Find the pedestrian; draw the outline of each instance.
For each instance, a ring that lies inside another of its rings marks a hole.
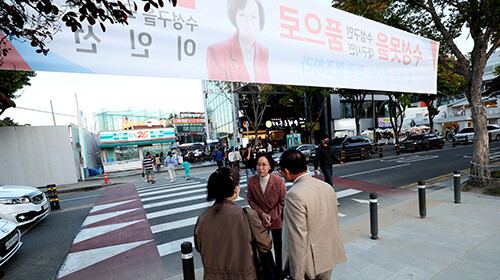
[[[275,256],[276,272],[277,279],[281,279],[283,265],[282,264],[282,212],[285,200],[286,189],[284,180],[279,176],[272,173],[274,169],[274,162],[270,154],[259,154],[256,159],[257,175],[254,175],[249,178],[247,189],[247,200],[251,208],[255,210],[261,218],[264,227],[271,231]]]
[[[167,157],[165,159],[165,165],[167,168],[169,174],[170,180],[170,182],[172,182],[176,181],[176,178],[175,167],[178,166],[178,161],[172,154],[172,152],[169,152]]]
[[[325,134],[321,139],[321,143],[316,150],[316,155],[314,163],[315,174],[319,174],[318,165],[321,170],[325,178],[325,181],[333,187],[333,178],[332,180],[333,172],[333,167],[332,167],[334,163],[339,163],[344,164],[340,159],[333,154],[333,150],[329,144],[329,137]]]
[[[185,180],[190,180],[190,164],[187,159],[185,160],[183,160],[180,166],[180,167],[184,168],[185,176]]]
[[[287,265],[291,279],[330,279],[332,271],[336,264],[346,262],[346,258],[343,243],[340,235],[337,202],[337,197],[333,188],[327,184],[310,176],[308,172],[306,159],[302,153],[296,150],[288,150],[283,153],[280,163],[281,167],[280,171],[285,180],[293,183],[285,198],[284,217],[284,232],[287,256]]]
[[[159,173],[160,171],[161,160],[159,155],[157,153],[155,156],[156,172]]]
[[[223,165],[224,156],[222,152],[217,146],[215,149],[215,151],[213,161],[216,161],[217,163],[218,168],[221,168]]]
[[[154,172],[156,165],[154,160],[149,151],[148,153],[147,151],[146,156],[143,160],[142,164],[142,168],[143,174],[145,174],[147,178],[147,182],[155,183]],[[151,175],[151,180],[150,178]]]
[[[233,163],[235,168],[237,172],[240,172],[240,167],[241,155],[239,151],[238,147],[236,147],[234,153],[234,161]]]
[[[238,198],[240,190],[239,181],[239,173],[232,169],[224,167],[211,174],[207,184],[207,201],[216,200],[213,205],[201,213],[196,222],[194,233],[195,248],[201,255],[204,271],[203,279],[232,279],[253,280],[257,279],[256,269],[252,250],[252,234],[255,242],[257,249],[263,252],[269,252],[271,248],[271,238],[261,221],[257,212],[247,207],[246,212],[234,202]]]
[[[255,163],[254,156],[251,144],[248,144],[244,152],[244,164],[246,172],[247,179],[246,180],[248,186],[248,179],[250,176],[255,174]]]

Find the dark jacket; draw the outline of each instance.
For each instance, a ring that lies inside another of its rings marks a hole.
[[[274,174],[271,174],[267,185],[265,195],[262,191],[262,188],[260,183],[260,179],[258,175],[251,176],[248,181],[247,198],[250,207],[256,211],[260,216],[264,213],[268,214],[271,218],[271,226],[267,229],[272,230],[282,228],[282,214],[286,192],[285,182],[282,178]]]
[[[322,144],[320,144],[316,150],[316,157],[314,163],[314,169],[317,170],[318,166],[322,169],[326,169],[332,167],[334,163],[340,163],[341,161],[340,159],[333,154],[333,150],[329,144],[326,147]]]
[[[215,151],[214,157],[214,161],[223,161],[223,154],[220,150],[216,150],[218,151]]]
[[[256,275],[251,242],[251,235],[249,223],[241,207],[228,200],[222,202],[216,203],[203,212],[199,217],[195,226],[194,237],[195,246],[198,252],[200,252],[204,269],[204,275],[203,279],[207,280],[216,279],[231,279],[252,280],[257,279]],[[263,226],[261,220],[258,215],[254,210],[247,208],[248,215],[257,246],[260,251],[267,252],[271,249],[272,243],[271,237],[268,232]]]

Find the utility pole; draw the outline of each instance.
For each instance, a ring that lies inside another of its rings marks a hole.
[[[85,170],[88,168],[87,161],[86,140],[85,142],[85,130],[83,126],[82,113],[79,109],[77,95],[75,92],[75,98],[77,110],[77,123],[78,128],[79,140],[81,156],[81,167],[82,181],[85,181]]]
[[[52,100],[50,100],[51,109],[53,120],[54,126],[56,126],[56,123],[54,111],[53,107]]]

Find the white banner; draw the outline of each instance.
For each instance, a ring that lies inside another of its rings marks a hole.
[[[92,26],[84,25],[83,29],[73,34],[66,26],[48,46],[51,50],[48,56],[38,55],[28,42],[12,42],[14,47],[0,68],[12,69],[164,77],[221,80],[361,89],[424,93],[436,93],[438,43],[376,22],[310,1],[284,0],[184,0],[180,0],[178,6],[174,8],[167,2],[165,7],[144,12],[142,7],[128,19],[129,25],[107,25],[107,31],[103,33],[98,25]]]

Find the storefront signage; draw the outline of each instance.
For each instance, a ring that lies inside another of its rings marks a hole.
[[[205,119],[203,118],[177,118],[172,121],[176,124],[179,123],[205,123]]]
[[[98,25],[83,24],[82,29],[74,33],[62,23],[61,29],[47,45],[51,52],[47,56],[36,53],[29,41],[23,40],[6,41],[5,49],[12,49],[5,58],[0,68],[7,69],[163,77],[201,79],[331,87],[423,93],[436,93],[439,43],[383,24],[311,1],[299,0],[249,1],[246,7],[228,10],[227,0],[184,0],[175,8],[166,0],[165,6],[145,12],[143,6],[148,1],[135,1],[139,8],[128,19],[128,24],[106,24],[107,31],[103,32]],[[63,13],[71,9],[63,0],[55,0]],[[133,2],[123,1],[125,5],[133,9]],[[250,68],[247,64],[248,56],[254,60]],[[235,20],[243,16],[246,20]],[[251,54],[241,53],[246,50]]]
[[[164,128],[162,129],[136,130],[113,131],[111,132],[100,132],[99,135],[100,139],[100,143],[105,143],[126,142],[152,140],[171,139],[175,139],[175,133],[173,128]]]
[[[378,118],[378,127],[381,128],[388,128],[392,127],[391,120],[391,118],[387,117],[383,118]],[[392,119],[394,123],[394,118],[392,118]]]
[[[288,119],[274,118],[269,121],[266,122],[266,127],[270,121],[271,126],[267,128],[278,128],[293,127],[297,127],[305,125],[305,121],[304,118],[292,119]]]

